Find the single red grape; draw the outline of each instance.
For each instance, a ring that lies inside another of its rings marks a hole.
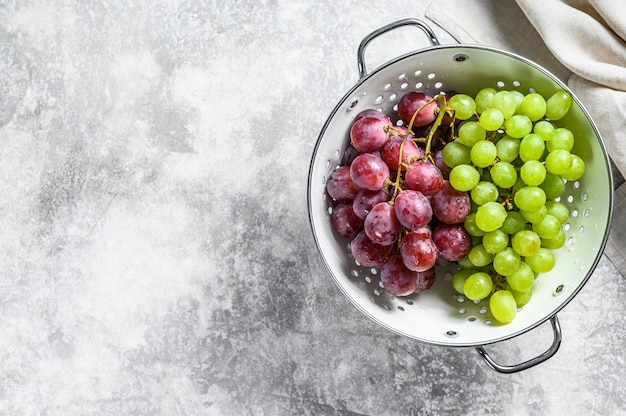
[[[431,221],[433,213],[430,202],[421,192],[412,190],[407,190],[401,192],[395,199],[394,207],[396,215],[400,223],[409,230],[416,230],[425,226]]]
[[[414,190],[419,191],[426,196],[431,196],[437,193],[441,188],[444,181],[442,173],[438,167],[427,161],[417,161],[410,165],[405,175],[405,183],[408,188]]]
[[[401,225],[396,216],[394,207],[387,202],[381,202],[374,206],[364,220],[364,229],[369,238],[374,242],[381,245],[391,245],[398,240],[401,232]]]
[[[390,293],[396,296],[407,296],[414,292],[417,286],[417,281],[418,273],[407,268],[404,264],[400,255],[392,255],[385,261],[381,269],[381,281],[385,289]]]
[[[393,125],[389,119],[385,119],[370,117],[364,117],[355,122],[351,127],[350,134],[351,143],[354,148],[360,152],[374,152],[381,149],[388,139],[388,135],[385,129],[385,127]]]
[[[457,261],[468,255],[472,248],[472,238],[462,224],[440,224],[434,229],[432,238],[442,257],[451,261]]]
[[[350,166],[350,175],[354,183],[360,188],[371,190],[379,190],[383,187],[385,180],[389,178],[390,174],[390,170],[380,156],[370,153],[363,153],[356,157]]]
[[[415,112],[432,99],[432,97],[422,92],[411,91],[404,95],[400,100],[398,104],[398,114],[404,123],[408,126]],[[418,127],[427,125],[431,123],[435,120],[439,108],[437,102],[433,101],[420,110],[413,122],[413,126]]]
[[[333,210],[331,216],[331,223],[334,229],[342,236],[346,238],[352,238],[356,236],[358,232],[362,230],[364,224],[364,220],[355,214],[351,203],[339,203]]]
[[[435,266],[438,255],[438,249],[431,237],[431,232],[424,228],[417,231],[412,231],[403,236],[400,242],[400,253],[404,263],[408,269],[418,272],[427,270]]]
[[[431,202],[434,214],[437,219],[443,223],[448,224],[457,224],[462,223],[469,214],[471,206],[469,196],[466,192],[458,191],[452,187],[448,181],[445,180],[440,190],[432,197]]]
[[[369,239],[364,231],[360,231],[352,241],[350,246],[351,248],[351,252],[355,260],[360,264],[366,267],[381,267],[386,258],[389,256],[394,246],[383,246],[375,243]]]
[[[356,196],[359,190],[359,188],[352,179],[350,173],[350,166],[341,166],[332,171],[327,180],[326,189],[329,195],[334,199],[338,201],[344,201],[353,200]]]

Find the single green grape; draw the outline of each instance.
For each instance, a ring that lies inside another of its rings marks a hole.
[[[460,120],[466,120],[472,117],[476,108],[476,104],[474,100],[471,96],[464,94],[459,93],[452,96],[448,102],[448,106],[455,110],[454,117]]]
[[[585,164],[583,160],[577,155],[572,154],[572,165],[570,169],[566,172],[561,175],[564,179],[570,181],[574,181],[580,179],[583,175],[585,171]]]
[[[547,214],[547,209],[545,205],[543,205],[539,210],[535,211],[525,211],[523,210],[519,211],[525,220],[532,224],[538,223],[542,221],[545,217]]]
[[[514,198],[514,202],[517,207],[521,210],[528,211],[537,211],[544,205],[546,201],[546,197],[545,193],[541,188],[534,186],[525,186],[515,192]]]
[[[506,133],[510,136],[516,138],[523,138],[528,134],[532,132],[532,122],[527,116],[520,114],[516,114],[511,117],[505,121],[504,125]]]
[[[550,200],[556,199],[562,195],[565,189],[565,183],[562,177],[546,171],[546,176],[543,183],[538,186],[544,190],[547,199]]]
[[[490,232],[485,233],[482,239],[482,244],[485,250],[489,253],[496,254],[502,251],[508,247],[509,243],[509,238],[508,234],[498,229]]]
[[[493,288],[493,282],[491,278],[487,273],[483,272],[477,272],[470,275],[465,281],[463,291],[466,297],[471,300],[480,300],[486,298],[491,292]]]
[[[550,122],[546,120],[539,120],[534,124],[533,128],[533,132],[539,135],[543,140],[547,142],[551,140],[554,133],[556,129],[554,125]]]
[[[477,142],[486,138],[486,130],[478,122],[474,121],[466,121],[461,124],[458,133],[458,139],[460,143],[470,148]]]
[[[535,254],[541,246],[541,240],[537,233],[531,230],[522,230],[517,233],[512,237],[511,241],[511,245],[516,252],[521,256],[526,257]]]
[[[546,117],[552,120],[558,120],[564,117],[568,113],[570,108],[573,101],[571,95],[563,90],[561,90],[554,93],[546,102]]]
[[[442,157],[444,162],[448,167],[453,168],[459,165],[465,164],[469,164],[471,162],[470,153],[470,149],[466,146],[461,143],[458,140],[454,140],[445,146],[442,151]]]
[[[495,131],[501,128],[503,124],[504,120],[504,116],[500,110],[496,108],[491,107],[484,110],[480,116],[479,122],[483,128],[488,131]]]
[[[510,118],[515,112],[517,108],[517,104],[514,95],[507,91],[498,91],[494,96],[492,102],[492,107],[498,109],[502,114],[504,119]]]
[[[503,289],[504,290],[498,290],[491,295],[489,302],[489,307],[494,318],[499,322],[505,324],[512,322],[516,316],[517,310],[517,304],[511,292]]]
[[[520,108],[520,113],[528,117],[532,121],[536,121],[544,117],[547,107],[546,102],[543,96],[537,93],[530,93],[525,96]]]
[[[488,202],[483,205],[479,206],[476,212],[475,222],[478,227],[485,232],[489,232],[494,231],[502,226],[507,217],[507,213],[504,207],[497,202]]]
[[[534,283],[535,275],[533,271],[529,265],[525,261],[521,261],[520,266],[516,271],[506,277],[507,282],[513,290],[520,291],[524,291],[530,289]]]
[[[526,227],[526,220],[519,211],[508,211],[505,219],[501,227],[501,230],[510,235],[513,235],[520,231],[524,230]]]
[[[496,163],[491,167],[490,171],[491,177],[494,183],[499,187],[505,189],[513,187],[517,181],[518,175],[516,168],[510,163],[505,161],[501,161]]]
[[[449,181],[453,188],[459,191],[466,192],[471,190],[479,183],[480,179],[480,174],[473,166],[462,164],[464,165],[458,165],[453,168],[449,174]]]
[[[575,139],[573,134],[570,129],[562,128],[557,128],[554,132],[551,140],[547,142],[546,146],[549,152],[551,152],[557,149],[564,149],[568,151],[571,151],[573,147]]]
[[[529,266],[535,273],[546,273],[550,271],[554,268],[556,260],[553,253],[549,249],[542,247],[534,255],[525,257],[525,261]]]
[[[492,165],[497,155],[496,145],[492,142],[488,140],[481,140],[473,145],[470,151],[470,157],[473,164],[478,167],[483,168]]]
[[[472,200],[478,205],[483,205],[488,202],[494,202],[498,199],[499,193],[497,187],[494,183],[482,180],[471,190],[470,196]]]
[[[536,232],[538,236],[542,239],[552,239],[556,237],[561,226],[561,222],[556,218],[550,214],[546,214],[546,215],[540,222],[532,223],[532,230]]]
[[[520,169],[520,176],[526,185],[533,186],[538,186],[542,184],[545,180],[546,176],[546,169],[544,165],[537,160],[528,160]]]
[[[549,152],[545,160],[546,168],[548,172],[561,176],[565,174],[572,168],[574,161],[573,155],[568,151],[564,149],[556,149],[555,151]]]
[[[540,160],[542,157],[546,146],[544,141],[538,134],[530,133],[523,138],[520,143],[519,154],[521,160],[525,162],[531,160]]]
[[[569,210],[563,203],[551,200],[546,202],[545,207],[546,205],[546,213],[554,217],[562,224],[566,222],[569,218],[570,213]]]
[[[520,139],[514,138],[507,135],[504,135],[496,142],[497,156],[501,161],[512,162],[518,157],[519,153],[520,143]]]
[[[566,236],[563,230],[559,230],[556,237],[552,239],[542,239],[541,242],[542,247],[549,249],[554,250],[561,248],[565,244],[566,240]]]
[[[470,262],[476,267],[483,267],[489,265],[493,260],[494,255],[486,250],[482,244],[478,244],[473,246],[468,255]]]
[[[495,254],[493,261],[493,267],[495,271],[499,274],[503,276],[507,276],[513,273],[520,267],[521,263],[521,256],[510,247],[508,247],[503,250]]]
[[[488,108],[492,106],[493,98],[497,92],[494,88],[488,87],[482,89],[476,94],[475,98],[476,108],[475,110],[480,114]]]

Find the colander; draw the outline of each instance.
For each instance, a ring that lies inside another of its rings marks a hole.
[[[441,45],[428,25],[420,20],[409,18],[391,23],[367,35],[360,43],[357,54],[360,79],[341,99],[326,121],[316,142],[309,170],[308,185],[308,204],[310,223],[317,246],[332,279],[347,298],[366,316],[391,331],[424,343],[445,347],[474,347],[489,367],[498,372],[511,373],[527,369],[554,356],[560,346],[562,335],[556,314],[576,296],[590,277],[600,258],[605,245],[611,220],[613,192],[610,162],[602,139],[592,119],[581,103],[565,84],[539,65],[513,53],[485,46],[460,44]],[[564,247],[555,251],[556,265],[551,272],[541,274],[535,281],[532,300],[519,310],[514,321],[506,325],[498,324],[489,311],[488,301],[476,302],[468,300],[454,291],[451,282],[454,266],[438,267],[436,282],[429,291],[405,297],[394,297],[382,287],[377,269],[359,266],[351,256],[350,242],[334,233],[330,221],[333,203],[325,191],[326,179],[340,163],[343,153],[349,143],[349,127],[355,115],[366,108],[377,108],[390,115],[394,115],[400,96],[411,90],[425,91],[431,95],[450,90],[473,95],[485,87],[529,92],[534,90],[546,97],[561,89],[572,94],[573,104],[567,116],[558,121],[558,125],[570,129],[577,139],[573,151],[585,161],[586,171],[580,180],[567,182],[565,191],[560,199],[570,210],[570,218],[562,225],[567,239]],[[372,40],[400,26],[411,26],[421,29],[428,37],[430,46],[396,57],[368,74],[364,59],[365,49]],[[526,361],[507,365],[497,363],[486,350],[485,346],[515,337],[536,327],[550,320],[553,336],[550,346],[545,352]]]

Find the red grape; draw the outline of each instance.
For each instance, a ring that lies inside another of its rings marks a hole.
[[[373,207],[378,203],[388,201],[390,197],[386,191],[382,190],[375,191],[367,190],[360,190],[355,197],[353,203],[352,202],[354,213],[359,217],[364,219]]]
[[[416,230],[425,226],[429,223],[432,218],[433,212],[429,201],[421,192],[412,190],[407,190],[402,192],[396,197],[394,207],[396,215],[400,223],[409,230]]]
[[[402,145],[402,161],[403,165],[400,170],[404,171],[407,169],[405,165],[409,165],[422,157],[422,152],[413,140],[411,134],[407,137],[399,136],[392,136],[384,145],[381,150],[381,156],[382,158],[391,170],[398,170],[398,164],[400,157],[400,148]]]
[[[465,192],[455,190],[450,184],[448,180],[444,182],[440,190],[432,197],[431,202],[434,214],[437,219],[443,223],[448,224],[458,224],[463,222],[470,212],[470,200],[469,195]]]
[[[417,293],[421,293],[431,288],[434,283],[436,276],[436,271],[434,267],[424,271],[418,272],[416,288],[414,292]]]
[[[423,161],[417,161],[410,165],[405,175],[405,183],[408,188],[414,190],[419,191],[426,196],[431,196],[435,194],[440,190],[444,180],[442,173],[438,167],[429,162]]]
[[[400,255],[392,255],[386,260],[381,269],[381,281],[385,289],[392,294],[396,296],[404,296],[409,295],[414,292],[417,286],[417,282],[418,272],[409,270],[404,264]]]
[[[334,229],[342,236],[346,238],[352,238],[356,236],[359,231],[363,228],[364,220],[355,214],[351,203],[339,203],[333,210],[331,217],[331,223]]]
[[[434,229],[432,238],[442,257],[451,261],[457,261],[468,255],[473,245],[471,237],[462,224],[440,224]]]
[[[394,207],[387,202],[381,202],[374,206],[364,220],[364,229],[369,238],[374,242],[381,245],[391,245],[398,240],[401,232],[401,225],[396,216],[394,209]]]
[[[351,252],[355,260],[360,264],[366,267],[381,267],[386,258],[389,256],[394,246],[383,246],[375,243],[369,239],[364,231],[360,231],[351,242]]]
[[[392,126],[391,120],[372,117],[365,117],[356,121],[352,126],[350,132],[351,145],[360,152],[373,152],[379,150],[385,144],[388,139],[388,135],[385,129],[386,126]]]
[[[350,166],[340,166],[332,172],[327,179],[326,188],[329,195],[334,199],[338,201],[344,201],[353,200],[356,196],[359,190],[359,188],[352,179],[350,173]]]
[[[422,92],[411,91],[404,95],[400,100],[398,104],[398,115],[406,125],[409,125],[414,113],[430,100],[433,98]],[[417,127],[424,126],[433,122],[435,119],[439,108],[435,100],[421,109],[413,121],[413,126]]]
[[[438,255],[438,249],[431,237],[431,232],[424,228],[417,231],[412,231],[403,236],[400,242],[400,253],[404,263],[408,269],[418,272],[427,270],[435,266]]]
[[[377,155],[370,153],[363,153],[356,157],[350,166],[350,175],[354,183],[360,188],[371,190],[379,190],[383,187],[385,180],[389,178],[390,174],[390,170],[383,160]]]

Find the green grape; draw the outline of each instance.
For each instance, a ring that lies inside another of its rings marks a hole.
[[[496,142],[497,156],[501,161],[512,162],[518,157],[519,153],[520,143],[520,139],[514,138],[507,135],[505,135]]]
[[[494,255],[486,250],[482,244],[478,244],[473,246],[468,255],[470,262],[476,267],[483,267],[489,265],[493,260]]]
[[[512,322],[516,316],[517,310],[517,304],[511,292],[507,290],[496,290],[490,298],[489,303],[490,309],[493,316],[498,322],[505,324]]]
[[[503,276],[507,276],[513,273],[520,267],[521,263],[521,256],[510,247],[508,247],[494,255],[493,263],[493,267],[495,271],[499,274]]]
[[[520,107],[521,114],[525,115],[532,121],[536,121],[544,117],[546,110],[547,105],[544,97],[537,93],[530,93],[525,96],[523,101]]]
[[[515,112],[517,108],[516,97],[508,91],[498,91],[494,96],[492,102],[492,107],[499,110],[503,116],[504,120],[510,118]]]
[[[480,116],[479,123],[488,131],[495,131],[499,129],[503,124],[504,120],[504,116],[500,110],[496,108],[491,107],[484,110]]]
[[[514,166],[510,163],[505,161],[501,161],[496,163],[491,167],[490,171],[491,177],[493,181],[498,187],[506,189],[514,186],[517,181],[518,177],[517,171]]]
[[[577,155],[572,154],[572,165],[570,169],[566,172],[561,175],[564,179],[570,181],[574,181],[579,179],[583,176],[585,169],[585,165],[583,160]]]
[[[483,231],[477,226],[475,221],[476,213],[477,212],[471,212],[466,218],[464,222],[464,227],[468,233],[472,236],[476,237],[480,237],[484,235],[484,231]]]
[[[547,201],[545,205],[547,214],[548,214],[556,218],[561,224],[565,223],[568,219],[570,214],[569,210],[563,203],[555,201]]]
[[[521,291],[515,291],[509,287],[511,286],[507,284],[505,289],[510,291],[514,298],[518,308],[521,307],[525,306],[531,300],[533,291],[532,292],[532,288],[525,291],[519,292]]]
[[[540,162],[536,160],[528,160],[520,169],[520,177],[526,185],[533,186],[537,186],[541,185],[544,181],[546,177],[546,170],[544,165]]]
[[[539,210],[535,211],[522,211],[524,210],[519,211],[525,220],[532,224],[541,222],[545,217],[547,214],[547,209],[545,205],[543,205]]]
[[[571,95],[564,91],[560,90],[553,94],[546,102],[546,116],[551,120],[558,120],[564,117],[568,112],[570,108],[573,101]]]
[[[525,96],[524,94],[519,91],[515,90],[513,90],[509,91],[515,102],[516,106],[515,112],[520,114],[521,105]]]
[[[466,297],[471,300],[480,300],[486,298],[491,292],[493,288],[493,283],[491,277],[487,273],[483,272],[477,272],[470,275],[466,280],[464,284],[463,291]]]
[[[452,96],[448,102],[448,106],[455,110],[454,117],[460,120],[466,120],[470,118],[474,113],[476,106],[474,99],[468,95],[464,94],[456,94]]]
[[[507,217],[507,213],[504,207],[497,202],[488,202],[483,205],[479,206],[476,212],[475,222],[478,227],[485,232],[489,232],[494,231],[502,226]]]
[[[497,152],[495,144],[488,140],[481,140],[473,145],[470,151],[470,157],[473,164],[478,167],[484,168],[488,166],[492,165],[497,155]]]
[[[453,168],[459,165],[465,164],[469,164],[471,162],[470,153],[470,149],[458,141],[456,140],[449,143],[443,148],[442,153],[442,158],[447,167]]]
[[[480,174],[473,166],[462,164],[464,165],[458,165],[453,168],[449,174],[449,181],[453,188],[459,191],[466,192],[471,190],[479,183],[480,179]]]
[[[530,230],[522,230],[517,233],[512,237],[511,241],[511,245],[516,252],[521,256],[526,257],[535,254],[541,246],[541,239],[534,231]]]
[[[498,229],[491,232],[485,233],[482,239],[482,244],[485,250],[489,253],[496,254],[502,251],[507,248],[509,243],[509,239],[508,234]]]
[[[545,148],[545,142],[538,134],[530,133],[523,138],[520,143],[519,154],[521,160],[525,162],[531,160],[539,160],[542,158]]]
[[[525,261],[521,261],[520,266],[516,271],[506,277],[507,282],[513,290],[520,291],[524,291],[530,289],[534,283],[535,275],[533,271],[529,265]]]
[[[513,235],[520,231],[524,230],[526,227],[526,221],[523,217],[521,213],[517,211],[508,211],[505,219],[501,227],[501,230],[510,235]]]
[[[548,213],[541,221],[532,224],[532,230],[536,232],[539,237],[543,239],[552,239],[556,237],[561,226],[561,222],[556,218]]]
[[[550,200],[556,199],[562,195],[565,189],[565,183],[561,177],[552,173],[546,172],[546,177],[543,183],[538,186],[544,190],[547,199]]]
[[[557,149],[564,149],[570,152],[573,147],[575,139],[573,133],[569,129],[563,128],[557,128],[554,132],[551,140],[547,144],[547,148],[549,152],[551,152]]]
[[[515,192],[514,199],[515,204],[520,210],[529,211],[537,211],[544,205],[546,201],[546,197],[545,193],[541,188],[533,186],[525,186]]]
[[[510,136],[516,138],[523,138],[528,134],[532,132],[532,122],[527,116],[519,114],[515,114],[510,118],[505,121],[504,125],[506,133]]]
[[[452,285],[455,291],[460,294],[464,294],[464,286],[465,282],[470,275],[476,273],[476,270],[472,269],[462,269],[453,274],[452,279]]]
[[[493,88],[487,87],[489,88],[484,88],[479,91],[475,97],[476,108],[476,112],[481,113],[488,108],[492,106],[493,97],[494,97],[497,91]]]
[[[541,137],[546,142],[551,140],[556,128],[553,124],[546,120],[541,120],[536,122],[533,128],[533,132]]]
[[[545,161],[547,171],[556,175],[562,175],[567,173],[571,169],[573,165],[573,155],[568,151],[564,149],[557,149],[547,154]]]
[[[555,258],[553,253],[548,249],[543,247],[538,250],[538,252],[531,256],[526,256],[525,261],[529,266],[535,273],[546,273],[550,271],[554,268],[555,264]]]
[[[563,230],[559,230],[556,237],[552,239],[542,239],[541,242],[542,247],[549,249],[554,250],[561,248],[565,244],[566,240],[566,238],[565,234]]]
[[[482,180],[471,191],[470,196],[472,200],[478,205],[483,205],[488,202],[494,202],[498,199],[499,193],[497,188],[494,183]]]
[[[467,121],[462,123],[459,129],[458,134],[458,139],[460,143],[470,148],[477,142],[486,138],[486,130],[478,122],[474,121]]]

